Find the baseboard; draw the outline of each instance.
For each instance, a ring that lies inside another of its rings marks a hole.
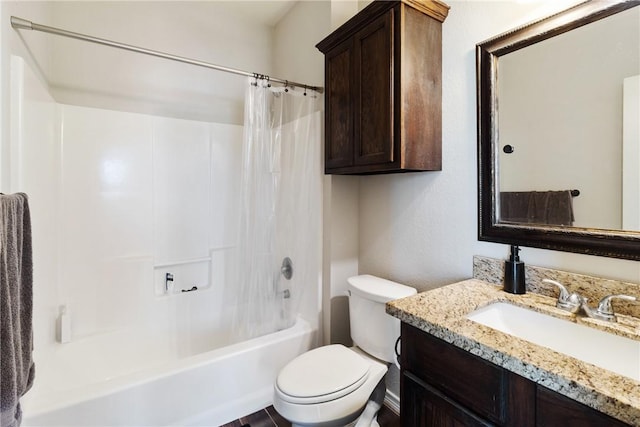
[[[384,404],[387,407],[395,413],[398,414],[400,413],[400,401],[399,396],[388,390],[387,390],[385,395]]]

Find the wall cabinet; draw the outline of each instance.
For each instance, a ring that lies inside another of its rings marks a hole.
[[[398,1],[375,1],[315,46],[325,55],[325,174],[360,174],[431,170],[441,170],[441,59],[442,53],[441,26],[448,12],[448,6],[439,1],[402,0]]]
[[[550,426],[583,427],[620,427],[626,424],[484,360],[405,323],[402,323],[401,384],[401,425],[408,427],[493,426],[536,427]]]

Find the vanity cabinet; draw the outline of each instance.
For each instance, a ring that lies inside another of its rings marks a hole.
[[[441,170],[441,25],[448,12],[448,6],[437,0],[404,0],[400,1],[375,1],[315,46],[325,55],[325,174],[363,174],[411,171]]]
[[[593,427],[609,427],[628,426],[626,424],[546,388],[424,332],[406,323],[402,323],[401,382],[401,425],[408,427],[495,426],[540,427],[560,426]]]

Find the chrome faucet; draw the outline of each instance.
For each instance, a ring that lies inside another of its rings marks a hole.
[[[558,299],[556,303],[556,307],[572,313],[578,312],[582,306],[584,298],[576,293],[569,293],[565,286],[555,280],[545,279],[544,278],[543,282],[551,284],[559,288],[560,292]]]
[[[612,299],[621,299],[631,301],[635,301],[638,299],[633,296],[620,294],[616,295],[609,295],[602,298],[599,303],[597,308],[593,309],[589,307],[587,298],[582,298],[583,301],[581,306],[586,315],[589,317],[601,320],[610,321],[616,321],[615,314],[611,302]]]
[[[556,307],[572,313],[576,313],[581,310],[589,317],[612,322],[616,321],[615,314],[611,302],[614,299],[621,299],[635,302],[637,298],[633,296],[619,294],[606,296],[601,299],[596,309],[592,309],[588,304],[588,299],[576,293],[571,293],[560,283],[554,280],[544,279],[543,282],[551,284],[559,288],[560,292],[558,299],[556,303]]]

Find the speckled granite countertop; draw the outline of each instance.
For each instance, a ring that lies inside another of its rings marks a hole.
[[[479,308],[497,301],[509,302],[557,317],[585,324],[638,340],[640,345],[640,320],[628,317],[615,326],[597,320],[578,317],[556,308],[554,298],[529,292],[523,295],[514,295],[503,292],[501,287],[479,280],[471,279],[387,303],[387,312],[403,321],[486,360],[620,420],[635,426],[640,426],[640,383],[631,379],[482,325],[465,318],[468,314]],[[594,349],[594,351],[606,351],[606,349]]]

